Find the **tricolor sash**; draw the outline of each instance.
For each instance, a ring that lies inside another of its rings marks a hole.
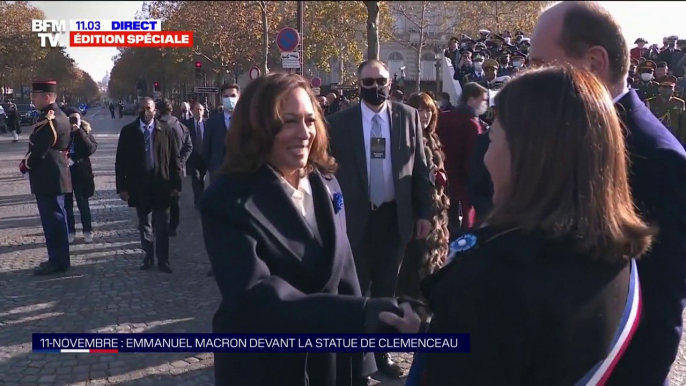
[[[641,295],[639,278],[635,260],[631,259],[630,278],[628,292],[624,310],[618,327],[610,347],[610,351],[607,357],[599,362],[579,381],[574,386],[604,386],[617,363],[626,349],[639,324],[641,312]],[[426,363],[426,353],[414,353],[414,357],[405,386],[422,386],[424,383],[424,374]]]
[[[595,365],[575,386],[601,386],[605,385],[617,363],[626,349],[639,324],[642,305],[641,298],[640,284],[635,260],[631,259],[631,265],[630,278],[628,295],[623,313],[617,330],[614,337],[608,356]]]

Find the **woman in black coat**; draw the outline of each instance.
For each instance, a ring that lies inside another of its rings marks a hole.
[[[433,315],[428,333],[470,333],[470,353],[420,353],[415,355],[408,386],[460,385],[501,386],[597,385],[607,378],[631,339],[640,319],[640,286],[635,260],[649,249],[655,231],[641,220],[635,210],[628,182],[626,149],[622,129],[611,98],[603,84],[590,72],[560,67],[550,67],[529,71],[512,80],[496,97],[498,113],[490,132],[491,141],[484,160],[494,183],[494,211],[486,221],[488,225],[452,241],[448,265],[420,283]],[[394,314],[383,314],[383,320],[406,332],[417,332],[420,328],[418,318],[412,315],[401,319]]]
[[[89,157],[97,150],[98,144],[92,133],[90,124],[82,120],[78,109],[71,107],[67,107],[62,109],[69,117],[72,127],[70,147],[68,153],[73,192],[65,195],[65,205],[69,234],[69,242],[74,243],[76,233],[74,213],[74,200],[76,200],[83,228],[83,236],[86,243],[93,242],[92,227],[92,220],[89,202],[89,198],[93,196],[95,191],[94,178],[91,162]]]
[[[399,312],[397,304],[392,298],[369,299],[362,296],[346,231],[344,203],[339,184],[333,174],[337,164],[328,154],[328,141],[322,112],[305,79],[297,75],[273,73],[253,80],[243,93],[234,111],[226,140],[226,154],[223,166],[201,199],[200,206],[205,244],[222,300],[213,320],[213,333],[360,333],[377,331],[380,311]],[[366,377],[377,370],[372,356],[364,359],[361,353],[327,353],[215,353],[215,381],[217,385],[286,386],[366,386]]]

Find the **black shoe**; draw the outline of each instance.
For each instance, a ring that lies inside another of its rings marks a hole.
[[[41,262],[39,265],[39,267],[43,267],[48,265],[51,263],[48,261],[44,261],[46,262]]]
[[[170,263],[161,263],[158,265],[158,269],[162,272],[170,274],[173,272],[169,264]]]
[[[207,272],[207,276],[210,277],[214,277],[214,273],[212,269],[211,269]]]
[[[177,230],[175,229],[169,229],[169,236],[172,237],[176,237],[177,235]]]
[[[140,270],[147,270],[154,266],[154,260],[152,259],[146,258],[145,260],[144,258],[142,265],[140,266]]]
[[[62,267],[51,263],[47,263],[49,264],[42,265],[37,269],[34,271],[34,275],[38,275],[41,276],[54,274],[66,272],[67,271],[69,267]]]
[[[399,378],[403,376],[403,371],[400,366],[393,361],[388,353],[376,353],[375,356],[378,371],[382,373],[387,376],[394,378]]]

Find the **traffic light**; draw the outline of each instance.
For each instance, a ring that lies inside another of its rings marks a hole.
[[[196,61],[195,64],[195,72],[196,78],[201,78],[202,76],[202,64],[200,61]]]
[[[154,91],[158,92],[159,90],[160,92],[160,86],[159,82],[154,82]]]

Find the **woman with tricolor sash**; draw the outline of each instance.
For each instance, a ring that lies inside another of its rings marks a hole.
[[[644,223],[634,209],[627,174],[627,152],[622,131],[610,96],[600,81],[589,72],[565,67],[548,67],[526,72],[513,79],[496,97],[497,115],[490,132],[491,143],[484,159],[494,184],[494,210],[484,227],[453,240],[448,262],[441,270],[422,281],[421,288],[432,314],[431,323],[424,327],[413,313],[405,311],[405,318],[384,312],[383,320],[404,332],[469,333],[469,353],[417,353],[406,386],[463,385],[542,385],[603,385],[628,344],[639,322],[641,305],[640,286],[634,260],[649,250],[656,229]]]

